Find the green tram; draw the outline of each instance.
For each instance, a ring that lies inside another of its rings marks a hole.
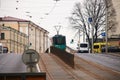
[[[66,37],[62,35],[57,35],[53,36],[52,40],[53,38],[53,46],[62,50],[66,50]]]

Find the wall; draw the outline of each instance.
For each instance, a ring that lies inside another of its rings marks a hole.
[[[110,33],[108,34],[115,35],[120,35],[120,0],[112,0],[113,6],[115,10],[116,14],[116,20],[117,22],[116,31],[112,33]]]
[[[3,21],[1,22],[0,20],[0,25],[3,25],[3,23],[5,27],[6,26],[11,27],[17,30],[19,30],[18,23],[18,22],[13,21],[15,22],[11,21],[13,22],[9,21]]]
[[[42,53],[46,52],[44,51],[47,50],[48,46],[48,37],[44,37],[47,36],[48,36],[48,32],[42,28],[30,21],[26,21],[22,20],[24,21],[15,20],[17,21],[13,20],[15,21],[9,20],[5,20],[7,21],[3,20],[3,22],[1,19],[0,24],[0,25],[4,24],[5,26],[9,26],[21,32],[26,34],[27,35],[29,39],[28,38],[28,43],[27,44],[28,48],[37,50],[37,52]],[[13,39],[15,38],[15,40],[20,40],[20,38],[18,39],[18,38],[14,32],[11,32],[12,35],[10,36],[12,40]],[[17,46],[14,46],[10,45],[12,49],[13,48],[18,49]],[[16,43],[12,42],[10,42],[14,44]],[[31,42],[32,45],[30,45]],[[18,52],[20,49],[19,47],[19,49]]]
[[[26,45],[27,45],[28,41],[27,43],[28,39],[27,35],[22,33],[18,31],[13,28],[4,26],[1,26],[0,29],[1,27],[0,31],[1,30],[0,32],[5,34],[5,39],[1,40],[0,38],[0,43],[2,43],[4,47],[8,47],[8,53],[12,53],[10,52],[17,53],[23,53]]]

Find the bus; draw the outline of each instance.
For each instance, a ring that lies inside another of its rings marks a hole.
[[[94,43],[93,45],[93,49],[94,53],[101,53],[102,51],[102,47],[105,47],[106,45],[106,43],[104,42],[97,42],[99,43]],[[108,45],[110,45],[109,42]]]

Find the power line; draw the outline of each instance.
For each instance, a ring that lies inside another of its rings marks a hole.
[[[54,10],[56,6],[58,1],[61,1],[59,0],[53,0],[57,2],[54,3],[54,5],[51,10],[47,13],[45,14],[48,15]]]

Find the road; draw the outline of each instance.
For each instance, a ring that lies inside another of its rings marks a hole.
[[[12,54],[0,54],[0,73],[13,73],[26,72],[26,65],[23,63],[21,57],[23,56],[20,54],[16,54],[10,53]]]
[[[108,54],[91,54],[87,53],[83,54],[77,53],[75,54],[78,55],[80,57],[85,59],[86,60],[92,61],[100,64],[110,68],[116,71],[119,71],[120,73],[120,56],[115,56]]]

